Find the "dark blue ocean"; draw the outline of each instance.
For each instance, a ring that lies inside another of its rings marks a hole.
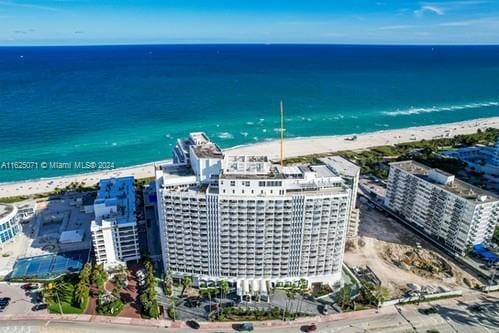
[[[357,133],[465,120],[499,115],[499,47],[421,46],[228,45],[164,46],[26,47],[0,47],[0,161],[111,161],[118,167],[170,158],[170,151],[175,138],[184,137],[191,131],[205,131],[223,147],[276,139],[279,120],[279,100],[284,100],[287,137]],[[63,175],[84,170],[11,170],[0,168],[0,182]]]

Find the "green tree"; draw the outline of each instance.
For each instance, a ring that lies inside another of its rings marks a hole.
[[[221,294],[221,299],[225,298],[229,292],[230,290],[229,283],[225,280],[221,280],[218,282],[218,286]]]
[[[336,302],[341,308],[345,308],[351,305],[351,288],[348,286],[343,286],[338,292],[336,295]]]
[[[148,313],[152,306],[152,302],[149,298],[147,293],[143,293],[139,296],[139,300],[142,305],[144,309],[144,312]]]
[[[80,281],[76,286],[74,293],[74,297],[75,303],[76,303],[81,307],[89,297],[89,285],[86,283],[82,283],[82,281]]]
[[[389,289],[381,285],[375,285],[373,289],[372,290],[372,294],[374,299],[376,303],[377,309],[387,300],[389,299],[390,295]]]
[[[183,276],[182,280],[182,284],[183,288],[181,294],[181,296],[183,296],[186,289],[190,287],[192,284],[192,279],[191,277],[186,275],[187,276]]]

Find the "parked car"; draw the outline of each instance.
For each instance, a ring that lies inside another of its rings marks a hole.
[[[238,331],[243,331],[247,332],[252,331],[254,330],[253,325],[252,323],[241,323],[243,324],[236,325],[235,329]]]
[[[4,298],[0,298],[0,305],[8,305],[10,302],[11,298],[9,297],[2,297]]]
[[[305,332],[313,332],[317,330],[317,326],[314,324],[310,324],[312,325],[306,325],[302,327],[302,331]]]
[[[197,321],[193,320],[188,320],[186,323],[188,326],[194,329],[198,329],[200,328],[200,324]]]
[[[201,304],[200,300],[196,298],[189,298],[185,301],[184,305],[190,308],[195,307],[199,307]]]
[[[482,312],[486,309],[485,308],[483,305],[477,304],[473,304],[468,307],[468,311],[469,310],[473,312]]]
[[[328,313],[328,309],[327,305],[323,305],[321,311],[323,315],[327,315]]]
[[[423,309],[422,308],[420,312],[426,315],[433,314],[437,313],[438,311],[435,307],[431,306],[433,307]]]
[[[42,303],[43,301],[43,294],[40,292],[36,292],[33,296],[33,297],[37,304],[38,303]]]
[[[32,311],[38,311],[43,310],[48,308],[48,305],[44,303],[39,303],[41,304],[36,304],[32,309]]]
[[[218,310],[219,306],[219,304],[217,303],[215,303],[211,305],[211,309],[209,310],[213,311]]]
[[[2,297],[4,298],[0,298],[0,312],[3,312],[5,308],[9,305],[11,299],[8,297]]]
[[[21,288],[25,290],[31,290],[40,288],[40,284],[38,283],[28,283],[21,286]]]

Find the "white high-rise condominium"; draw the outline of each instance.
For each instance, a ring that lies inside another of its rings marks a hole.
[[[161,238],[164,266],[178,276],[192,275],[195,282],[225,279],[236,283],[241,295],[258,293],[265,294],[269,283],[297,281],[304,278],[308,283],[321,282],[332,284],[340,283],[346,234],[349,219],[352,189],[337,172],[326,164],[317,165],[281,166],[270,162],[266,156],[224,156],[220,148],[209,140],[205,133],[191,133],[188,140],[178,142],[174,150],[174,163],[157,167],[156,175]]]
[[[136,260],[140,258],[135,210],[135,200],[134,177],[125,177],[106,179],[100,180],[96,199],[94,205],[95,220],[91,224],[92,239],[97,264],[103,263],[108,268],[126,263],[127,261]]]
[[[325,164],[342,177],[348,185],[352,186],[351,208],[350,217],[347,232],[347,238],[353,238],[358,236],[358,230],[360,219],[360,212],[356,205],[358,186],[360,175],[360,168],[359,166],[340,156],[328,156],[330,157],[321,158],[320,161]]]
[[[450,174],[438,169],[433,169],[423,164],[412,161],[391,162],[387,191],[385,199],[385,205],[449,250],[457,255],[462,255],[473,245],[489,242],[499,219],[499,199],[491,193],[459,180]]]

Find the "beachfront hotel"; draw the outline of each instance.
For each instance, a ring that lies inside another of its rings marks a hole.
[[[17,207],[13,205],[9,204],[0,204],[0,247],[14,238],[21,230],[19,223],[19,219]]]
[[[100,180],[96,199],[93,206],[96,219],[92,221],[91,226],[92,240],[97,264],[103,263],[107,269],[140,258],[137,228],[137,223],[135,213],[135,199],[134,178],[130,176],[126,177],[105,179]]]
[[[414,226],[428,235],[451,252],[457,255],[464,255],[472,245],[487,243],[491,240],[495,227],[499,220],[499,199],[491,193],[457,179],[453,175],[438,169],[433,169],[423,164],[411,160],[391,163],[385,200],[385,205]]]
[[[272,284],[278,282],[289,283],[302,280],[308,283],[323,282],[336,285],[341,279],[344,247],[351,208],[352,187],[327,163],[316,165],[282,166],[271,162],[266,156],[232,156],[223,154],[220,148],[203,133],[191,133],[187,140],[179,140],[173,151],[173,163],[157,166],[156,175],[158,210],[164,267],[179,277],[185,275],[193,276],[194,285],[224,279],[236,284],[239,295],[265,295]]]

